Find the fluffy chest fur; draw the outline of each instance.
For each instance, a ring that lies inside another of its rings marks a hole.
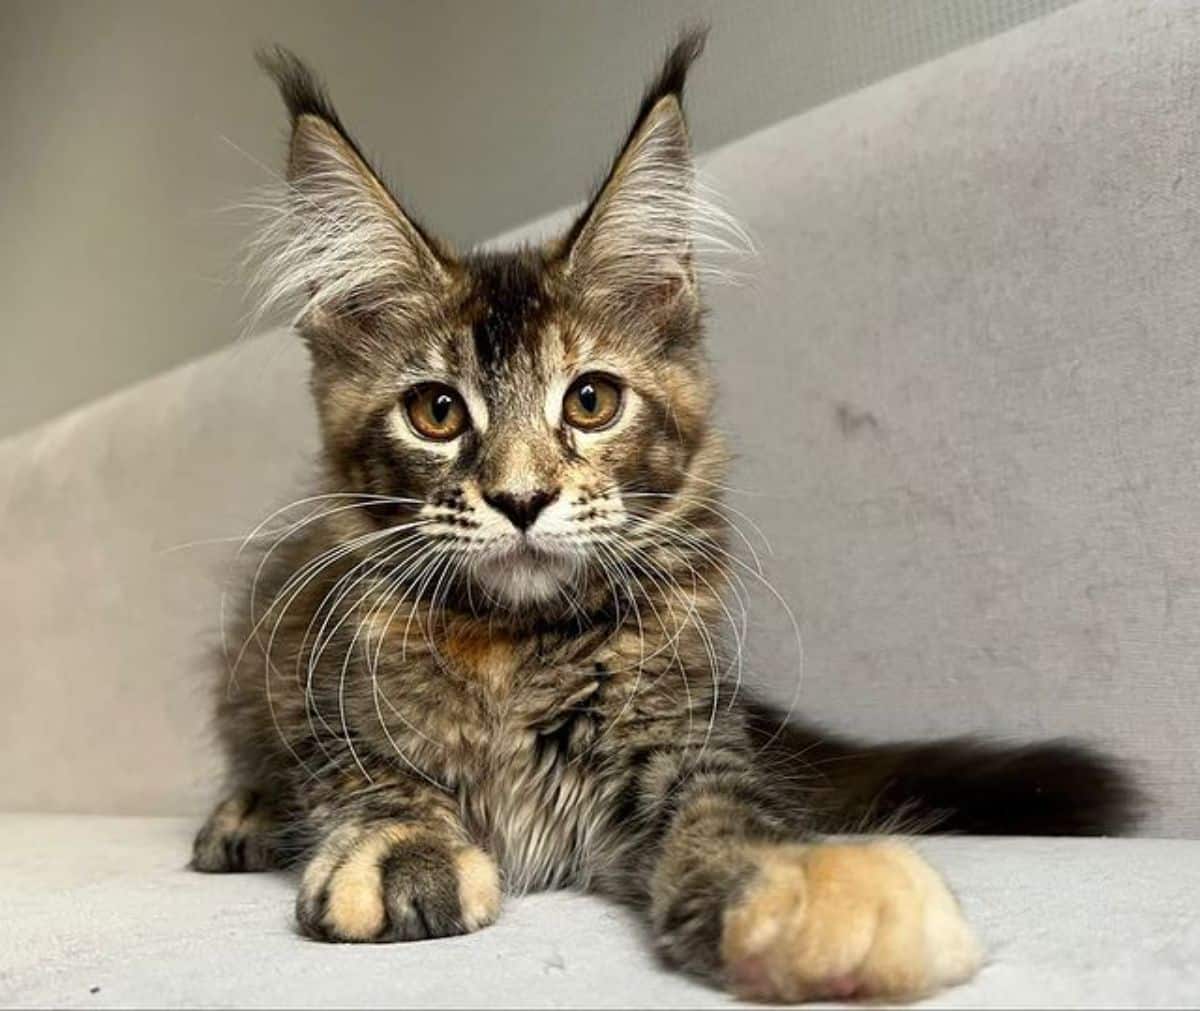
[[[584,882],[615,857],[620,837],[613,824],[629,781],[631,740],[666,738],[680,713],[674,694],[668,689],[669,667],[661,664],[652,679],[630,661],[630,654],[646,651],[644,634],[635,638],[618,628],[556,630],[517,636],[473,620],[446,630],[440,640],[425,644],[424,662],[438,664],[443,686],[438,703],[426,706],[405,737],[405,745],[456,794],[465,825],[499,861],[509,890],[520,891]],[[412,681],[412,671],[396,680]]]
[[[519,626],[503,614],[456,611],[407,598],[351,556],[302,582],[295,580],[346,539],[317,528],[305,542],[284,547],[262,571],[238,641],[245,642],[233,679],[220,693],[221,728],[245,775],[261,779],[264,771],[301,813],[328,799],[319,784],[338,779],[376,789],[400,776],[454,801],[469,832],[497,856],[511,888],[525,889],[587,879],[614,858],[613,818],[619,816],[632,770],[657,749],[704,742],[714,716],[714,656],[704,630],[720,619],[715,576],[689,590],[647,597],[639,610],[583,612],[566,621]]]
[[[387,606],[370,593],[347,597],[335,610],[322,609],[323,601],[336,600],[337,571],[313,584],[249,638],[259,646],[245,654],[236,692],[225,695],[226,728],[237,740],[281,743],[271,763],[301,811],[325,794],[314,785],[342,777],[382,787],[401,774],[453,800],[468,831],[500,864],[508,889],[517,891],[588,882],[619,858],[628,836],[618,830],[632,774],[658,747],[677,746],[690,735],[701,743],[713,708],[703,682],[689,685],[683,674],[688,662],[708,667],[708,658],[693,629],[667,621],[683,611],[660,605],[661,620],[596,618],[515,632],[496,619]],[[245,706],[241,692],[259,694],[262,705]],[[280,590],[267,585],[263,600],[280,599]],[[298,563],[290,558],[279,571],[292,572]]]

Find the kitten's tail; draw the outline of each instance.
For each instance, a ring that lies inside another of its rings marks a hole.
[[[749,707],[751,730],[767,763],[804,792],[806,803],[824,813],[827,831],[943,832],[988,835],[1118,835],[1133,829],[1142,813],[1142,798],[1130,777],[1111,759],[1080,744],[1062,740],[1013,748],[969,738],[863,747],[793,722],[785,722],[782,713],[753,702]]]

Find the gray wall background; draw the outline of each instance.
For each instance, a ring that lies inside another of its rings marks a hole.
[[[278,40],[296,49],[323,73],[345,118],[415,209],[436,230],[464,246],[580,198],[610,157],[647,75],[681,22],[703,17],[715,26],[709,53],[695,74],[690,106],[697,147],[709,149],[934,56],[1067,4],[1065,0],[767,0],[715,3],[706,0],[435,2],[102,3],[8,2],[0,6],[0,243],[0,436],[230,342],[240,333],[245,308],[235,267],[250,215],[230,207],[248,199],[279,163],[284,121],[277,98],[249,57],[254,45]]]

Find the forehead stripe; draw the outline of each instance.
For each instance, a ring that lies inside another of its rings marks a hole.
[[[536,346],[537,326],[544,300],[539,275],[527,253],[492,254],[475,259],[471,264],[479,313],[473,324],[473,337],[477,360],[482,370],[490,371],[520,348]]]

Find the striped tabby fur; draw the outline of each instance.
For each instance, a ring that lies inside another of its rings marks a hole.
[[[979,951],[941,879],[901,843],[821,844],[820,833],[885,824],[986,832],[1110,832],[1129,820],[1132,792],[1106,760],[1065,744],[1006,753],[971,741],[869,750],[807,729],[732,691],[729,648],[721,639],[732,564],[728,514],[718,498],[726,457],[710,419],[711,382],[702,344],[701,253],[739,245],[738,228],[698,194],[681,103],[685,76],[704,39],[688,32],[667,57],[604,184],[565,236],[513,252],[455,255],[406,214],[360,152],[309,71],[284,50],[264,56],[292,115],[287,179],[260,247],[263,299],[293,304],[313,361],[313,389],[324,438],[324,478],[302,516],[288,512],[244,599],[229,672],[216,693],[218,725],[230,762],[231,788],[195,841],[194,867],[205,872],[301,867],[298,924],[308,936],[339,941],[403,940],[463,933],[494,921],[504,892],[575,886],[644,909],[664,961],[758,999],[915,995],[970,976]],[[614,421],[594,431],[569,424],[567,402],[583,375],[600,375],[621,397]],[[414,396],[440,382],[467,424],[450,439],[430,439],[414,426]]]

